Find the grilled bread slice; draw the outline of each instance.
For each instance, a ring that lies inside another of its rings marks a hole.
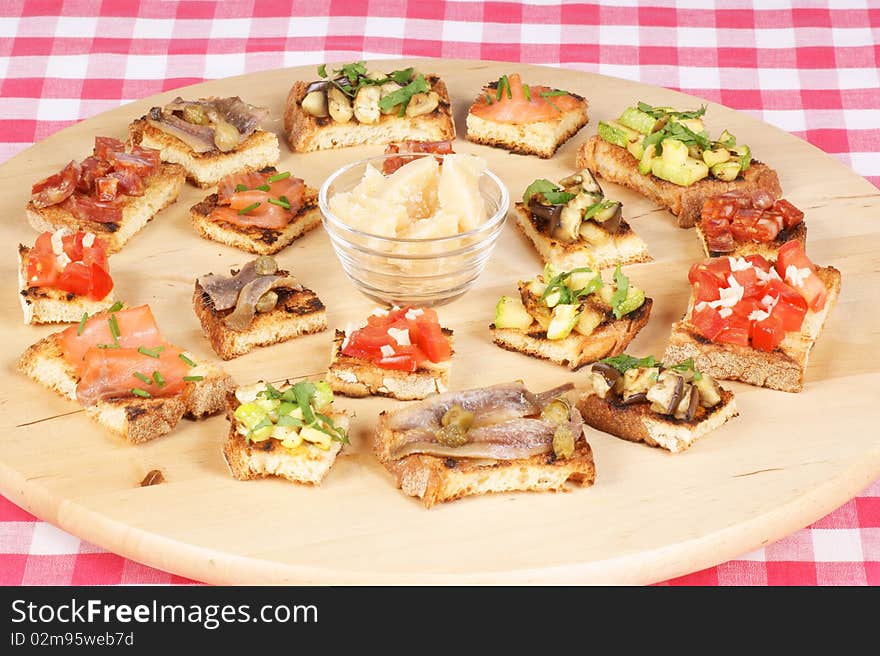
[[[607,233],[607,242],[592,244],[582,241],[567,243],[554,239],[547,234],[546,220],[534,216],[523,203],[517,203],[514,218],[521,231],[532,243],[544,261],[562,270],[570,270],[583,267],[588,267],[596,271],[613,266],[647,262],[653,259],[650,255],[644,242],[625,221],[621,220],[619,230],[612,235]]]
[[[573,331],[565,339],[549,340],[546,332],[538,323],[534,323],[530,329],[522,330],[511,328],[497,328],[494,323],[489,326],[494,343],[502,348],[556,363],[574,370],[603,358],[622,353],[648,321],[653,303],[652,299],[646,298],[642,306],[635,311],[620,319],[613,319],[601,325],[591,334],[586,336]]]
[[[789,392],[801,392],[810,353],[830,312],[838,299],[841,282],[841,273],[833,267],[817,267],[817,273],[828,289],[826,304],[820,312],[808,310],[800,331],[787,333],[777,349],[771,352],[762,351],[749,346],[708,342],[689,322],[694,302],[691,296],[684,318],[673,325],[664,361],[680,362],[692,357],[697,369],[718,379],[737,380],[753,385]]]
[[[632,442],[642,442],[648,445],[665,449],[673,453],[679,453],[689,448],[697,440],[737,416],[738,412],[733,394],[726,390],[721,390],[721,403],[709,409],[698,418],[689,421],[659,414],[650,409],[650,403],[640,403],[625,405],[621,402],[602,398],[591,392],[584,395],[577,403],[577,407],[583,416],[585,422],[594,428]]]
[[[294,453],[282,446],[280,441],[272,438],[259,442],[251,442],[238,431],[238,423],[234,415],[239,402],[232,391],[226,395],[226,412],[231,427],[222,448],[224,458],[233,477],[240,480],[251,480],[264,477],[277,476],[292,482],[313,485],[319,485],[334,463],[343,443],[333,440],[327,450],[304,442]],[[330,417],[338,428],[348,431],[348,417],[343,413],[334,413]]]
[[[257,313],[248,329],[241,331],[232,330],[225,323],[223,318],[234,310],[217,311],[208,296],[196,280],[193,298],[193,306],[204,333],[216,353],[225,361],[247,353],[257,347],[277,344],[302,335],[320,332],[327,329],[326,308],[313,291],[305,288],[301,290],[280,289],[276,290],[279,298],[275,308],[268,312]]]
[[[71,293],[48,287],[34,287],[29,285],[27,279],[27,261],[30,248],[20,244],[18,248],[19,264],[18,274],[19,286],[19,298],[22,306],[25,324],[71,323],[80,321],[84,313],[91,315],[106,309],[113,305],[115,301],[112,290],[104,299],[96,301]]]
[[[97,221],[78,218],[59,204],[38,209],[31,200],[26,209],[26,216],[31,226],[39,232],[51,231],[66,228],[73,232],[77,231],[92,232],[106,243],[108,254],[118,252],[126,242],[138,232],[164,208],[176,201],[185,180],[185,170],[178,164],[163,163],[159,171],[144,180],[144,192],[142,196],[122,196],[122,220],[118,223],[102,223]]]
[[[504,123],[488,120],[469,113],[466,120],[467,130],[467,139],[472,142],[502,148],[512,152],[527,155],[535,155],[544,159],[551,158],[559,147],[578,132],[588,122],[587,105],[586,100],[582,99],[582,107],[565,112],[558,118],[553,120],[519,124]]]
[[[705,178],[687,187],[663,180],[651,174],[641,174],[638,169],[638,162],[625,148],[612,144],[595,134],[579,148],[577,155],[577,167],[589,169],[603,178],[634,190],[672,212],[678,219],[678,226],[684,228],[694,227],[705,199],[728,191],[737,190],[748,192],[762,188],[776,199],[781,198],[782,192],[776,172],[765,164],[754,160],[742,176],[730,182]]]
[[[353,119],[346,123],[339,123],[328,117],[315,117],[304,111],[302,105],[309,84],[300,80],[294,83],[287,97],[283,120],[284,130],[291,149],[296,152],[307,152],[361,145],[381,145],[408,140],[417,141],[444,141],[455,139],[455,129],[448,92],[445,83],[436,75],[428,74],[425,78],[430,87],[439,97],[439,104],[432,112],[416,117],[389,115],[382,115],[376,124],[362,124]]]
[[[210,214],[218,205],[218,194],[211,194],[190,209],[191,220],[196,230],[202,237],[234,247],[244,251],[261,255],[271,255],[277,253],[285,248],[321,223],[321,214],[317,205],[317,190],[306,187],[303,205],[287,226],[279,230],[253,226],[245,227],[209,218]]]
[[[178,395],[162,398],[143,398],[134,396],[101,401],[85,407],[86,413],[102,427],[132,443],[140,443],[154,439],[171,431],[183,416],[198,419],[220,412],[224,408],[226,392],[235,384],[232,378],[214,363],[200,363],[189,371],[191,376],[202,376],[201,380],[186,382],[183,391]],[[19,360],[17,367],[19,371],[65,398],[76,402],[76,389],[79,378],[74,368],[64,359],[57,334],[51,334],[28,348]]]
[[[378,459],[395,478],[396,484],[405,494],[419,498],[427,509],[436,504],[472,495],[519,491],[568,491],[567,483],[586,488],[594,483],[596,474],[591,447],[585,439],[578,439],[574,453],[568,459],[556,458],[553,452],[511,461],[476,461],[465,458],[453,458],[419,454],[413,454],[394,460],[390,454],[395,442],[395,433],[388,425],[392,413],[382,412],[379,416],[373,447]]]
[[[764,242],[742,241],[735,241],[734,251],[721,253],[709,249],[705,234],[702,229],[699,216],[695,225],[695,229],[704,251],[708,257],[728,256],[745,257],[752,255],[760,255],[769,260],[775,260],[779,249],[782,245],[789,241],[795,240],[804,245],[806,244],[807,230],[806,225],[803,221],[791,229],[783,229],[772,241]]]
[[[280,157],[280,150],[277,136],[273,133],[258,129],[234,149],[228,152],[222,152],[216,149],[202,153],[195,152],[191,147],[176,137],[148,123],[145,116],[134,121],[129,127],[129,140],[132,145],[140,145],[159,150],[163,161],[181,165],[185,170],[187,179],[203,189],[215,185],[224,177],[231,174],[257,170],[276,164]]]
[[[408,372],[385,369],[379,367],[369,361],[345,355],[342,350],[346,335],[344,331],[336,330],[332,349],[331,360],[326,379],[332,390],[348,397],[385,396],[401,400],[422,400],[431,394],[445,392],[448,387],[448,381],[451,359],[440,363],[425,361],[416,372]],[[443,328],[444,334],[453,347],[453,331]]]

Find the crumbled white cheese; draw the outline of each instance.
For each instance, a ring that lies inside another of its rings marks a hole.
[[[767,272],[760,268],[755,266],[756,273],[758,278],[761,282],[768,282],[773,279],[780,280],[781,279],[775,269],[771,267],[771,269]]]
[[[729,257],[731,270],[733,272],[746,270],[753,267],[753,265],[742,257]]]
[[[337,377],[345,382],[352,383],[357,383],[358,381],[357,377],[353,372],[342,370],[335,373]]]
[[[409,320],[416,320],[420,316],[424,314],[423,310],[420,308],[416,309],[412,309],[408,310],[405,314],[405,318]]]
[[[66,253],[62,251],[60,254],[56,255],[56,265],[59,270],[63,270],[71,261],[70,257]]]
[[[705,301],[701,301],[695,305],[695,310],[698,311],[702,311],[711,305],[709,303]]]
[[[734,287],[742,287],[742,286],[738,281],[733,274],[729,274],[727,280],[728,285],[733,288]]]
[[[371,312],[371,316],[384,317],[388,316],[389,312],[389,311],[382,308],[376,308]]]
[[[775,305],[775,298],[767,294],[761,299],[760,303],[765,306],[769,308]]]
[[[383,357],[392,357],[394,354],[394,350],[392,346],[387,345],[383,345],[379,348]]]
[[[411,342],[409,330],[406,328],[394,328],[392,327],[388,329],[388,334],[401,346],[410,346]]]
[[[752,321],[762,321],[766,319],[770,316],[769,313],[761,310],[754,310],[748,315],[748,319]]]
[[[785,280],[794,287],[803,287],[806,279],[811,274],[811,269],[807,267],[798,269],[795,265],[789,265],[785,271]]]
[[[63,238],[67,233],[67,229],[61,228],[52,233],[51,238],[51,243],[53,252],[56,256],[60,255],[64,253],[63,244]]]
[[[95,234],[91,232],[86,232],[82,240],[83,247],[89,248],[93,246],[96,238]]]
[[[733,311],[731,308],[730,308],[725,307],[720,310],[719,311],[719,316],[723,318],[727,318],[732,315]]]
[[[720,288],[719,293],[720,298],[709,303],[710,307],[717,308],[721,307],[732,308],[743,298],[744,288],[737,283],[737,285],[726,288]]]

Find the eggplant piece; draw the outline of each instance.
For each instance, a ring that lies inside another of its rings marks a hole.
[[[579,172],[581,179],[581,187],[585,193],[599,195],[600,197],[604,197],[604,193],[601,187],[595,177],[589,169],[584,169]]]
[[[616,201],[612,206],[606,209],[602,210],[592,217],[593,220],[600,224],[602,228],[614,235],[619,231],[622,219],[622,204]]]
[[[689,421],[692,420],[699,405],[699,392],[691,385],[685,383],[684,392],[681,399],[678,404],[673,415],[676,419]]]
[[[330,83],[328,80],[319,80],[310,83],[307,87],[305,93],[306,96],[313,92],[320,91],[326,93],[328,87]]]
[[[657,383],[650,388],[647,393],[647,400],[652,402],[651,408],[655,411],[661,414],[671,415],[675,413],[682,398],[684,393],[684,379],[676,373],[667,370],[662,372],[658,377]]]
[[[617,382],[621,379],[621,375],[618,370],[607,364],[601,363],[597,363],[592,366],[590,374],[590,380],[594,393],[601,398],[605,399],[614,388]]]
[[[722,399],[721,394],[721,388],[713,377],[702,372],[700,380],[695,380],[693,384],[700,392],[700,404],[705,408],[711,408],[720,403]]]
[[[566,205],[562,208],[557,221],[553,226],[551,236],[553,238],[566,243],[572,243],[578,240],[580,236],[580,228],[582,221],[582,214],[580,210],[574,207]]]
[[[647,394],[643,392],[639,392],[622,398],[621,401],[623,405],[631,405],[647,401]]]
[[[548,221],[551,228],[558,222],[563,206],[561,205],[544,205],[538,201],[537,196],[533,196],[528,206],[531,213],[541,219]]]
[[[624,373],[622,383],[620,389],[620,394],[624,399],[636,394],[648,392],[656,382],[659,372],[659,368],[655,367],[646,367],[629,369]]]

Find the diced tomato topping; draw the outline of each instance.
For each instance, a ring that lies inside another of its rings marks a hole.
[[[753,321],[751,327],[751,342],[753,347],[760,350],[770,352],[776,349],[783,339],[786,331],[784,329],[782,320],[773,313],[764,319],[759,321]]]
[[[752,254],[743,258],[749,263],[765,272],[769,272],[771,270],[772,266],[768,260],[759,254]]]
[[[711,341],[715,341],[720,333],[724,330],[727,322],[719,313],[716,309],[707,306],[699,309],[695,308],[692,313],[691,322],[703,336]]]
[[[750,297],[755,295],[762,283],[759,281],[757,273],[755,269],[750,267],[750,268],[736,271],[731,274],[738,283],[744,288],[743,297]]]
[[[35,245],[28,253],[27,264],[28,287],[50,287],[96,300],[104,299],[112,289],[113,283],[108,271],[106,248],[102,241],[95,237],[91,246],[83,246],[84,231],[62,236],[63,253],[71,260],[63,268],[59,268],[58,258],[53,250],[51,232],[42,233],[37,239]]]
[[[810,308],[815,311],[819,311],[824,307],[827,297],[827,289],[817,273],[814,265],[807,255],[801,243],[797,241],[789,241],[781,247],[777,255],[776,270],[780,277],[788,283],[806,299]],[[796,272],[795,277],[791,276],[789,267],[793,267]]]
[[[371,361],[381,368],[415,371],[427,360],[438,362],[450,359],[451,353],[448,338],[444,335],[435,311],[428,309],[417,310],[409,307],[391,309],[387,314],[374,314],[369,316],[365,325],[348,335],[346,344],[342,351],[344,355]]]
[[[724,327],[714,339],[715,342],[734,344],[746,346],[749,345],[750,323],[749,319],[733,314],[726,319],[722,319],[725,323]]]
[[[770,280],[764,288],[762,299],[769,296],[773,304],[771,314],[779,318],[785,331],[796,331],[800,329],[808,308],[806,300],[787,284],[779,280]]]
[[[691,280],[693,288],[696,302],[717,300],[719,297],[719,289],[721,284],[716,276],[710,272],[704,269],[698,269]]]

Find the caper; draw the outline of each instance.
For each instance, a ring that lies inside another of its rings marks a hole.
[[[186,105],[183,110],[183,116],[184,120],[192,124],[205,125],[210,122],[202,107],[195,105]]]
[[[240,135],[237,129],[231,124],[223,120],[214,123],[214,142],[218,149],[223,152],[227,152],[234,149],[239,145]]]
[[[254,262],[254,271],[259,275],[271,275],[277,272],[278,268],[276,261],[271,256],[261,255]]]
[[[275,291],[271,290],[261,296],[255,306],[256,311],[260,313],[268,312],[272,310],[276,307],[278,300],[278,295]]]
[[[458,447],[468,443],[467,431],[458,424],[451,424],[442,427],[436,432],[435,437],[437,442],[443,446],[452,447]]]
[[[454,426],[460,427],[463,432],[467,432],[473,424],[474,418],[474,414],[463,409],[462,405],[454,404],[446,411],[441,419],[441,424],[443,427]]]
[[[555,430],[553,438],[553,451],[557,458],[569,458],[574,454],[575,444],[574,434],[569,426],[565,424],[560,424]]]
[[[557,398],[546,405],[541,414],[541,418],[555,424],[562,424],[567,423],[570,419],[570,405],[564,398]]]

